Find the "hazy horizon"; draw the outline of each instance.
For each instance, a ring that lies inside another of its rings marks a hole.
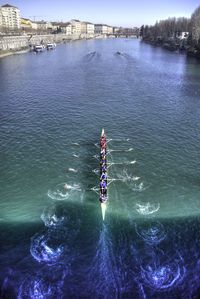
[[[171,3],[168,1],[162,1],[154,0],[150,2],[146,0],[141,0],[139,4],[137,1],[125,0],[121,3],[111,0],[108,2],[104,0],[98,3],[88,0],[83,1],[79,0],[67,4],[65,0],[59,0],[55,2],[52,2],[45,0],[40,1],[36,0],[35,1],[31,0],[27,2],[26,0],[13,0],[11,1],[0,1],[0,5],[8,4],[16,6],[20,9],[22,17],[34,20],[59,21],[68,21],[72,19],[79,19],[82,21],[89,21],[93,23],[106,23],[113,26],[120,26],[129,27],[140,26],[143,24],[153,24],[157,21],[165,19],[169,17],[185,17],[189,18],[193,12],[200,4],[197,0],[187,1],[176,0]]]

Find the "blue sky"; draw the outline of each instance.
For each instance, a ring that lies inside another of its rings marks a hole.
[[[36,20],[42,20],[69,21],[70,19],[75,18],[85,21],[90,21],[94,23],[106,23],[115,26],[140,26],[143,24],[154,24],[158,20],[165,19],[173,16],[177,17],[181,16],[190,17],[191,13],[200,5],[200,0],[148,0],[103,0],[99,1],[93,0],[11,0],[11,2],[2,1],[0,0],[0,5],[8,3],[18,7],[21,11],[21,15],[24,17],[33,19],[34,15]]]

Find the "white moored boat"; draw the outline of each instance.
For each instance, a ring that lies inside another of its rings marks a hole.
[[[54,43],[47,43],[47,47],[46,45],[47,49],[47,50],[51,50],[56,48],[56,44]]]
[[[39,52],[43,52],[45,49],[44,45],[38,45],[34,46],[34,51],[38,53]]]

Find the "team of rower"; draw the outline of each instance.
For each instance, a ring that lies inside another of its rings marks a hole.
[[[101,150],[100,155],[100,201],[101,203],[105,203],[107,200],[107,169],[106,152],[106,137],[104,133],[103,133],[100,140],[100,146]]]

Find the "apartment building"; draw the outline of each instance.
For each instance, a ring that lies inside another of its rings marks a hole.
[[[113,27],[113,33],[116,34],[120,32],[120,27]]]
[[[81,33],[83,34],[94,35],[94,30],[95,32],[94,26],[95,28],[94,24],[93,24],[89,22],[81,22]]]
[[[72,33],[72,24],[69,22],[65,23],[61,23],[60,26],[59,26],[62,33],[67,35],[71,35]]]
[[[76,35],[80,35],[81,33],[81,22],[78,20],[73,19],[72,21],[71,19],[72,30],[72,34]]]
[[[6,4],[0,7],[0,26],[1,28],[16,29],[20,29],[21,25],[20,11],[17,7],[7,4]]]
[[[95,24],[95,34],[107,34],[108,30],[108,28],[107,30],[108,26],[104,24]]]
[[[107,26],[107,34],[113,34],[113,27],[111,26]]]
[[[51,22],[46,21],[42,20],[43,21],[37,21],[33,23],[37,24],[37,30],[40,31],[52,31],[53,26]]]

